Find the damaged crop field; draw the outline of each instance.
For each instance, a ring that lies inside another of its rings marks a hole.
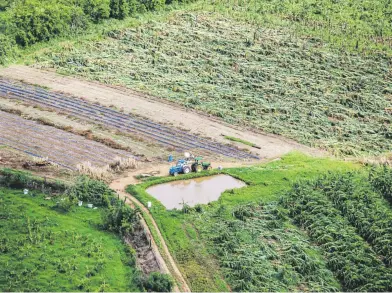
[[[230,292],[392,292],[392,1],[316,0],[114,0],[74,1],[0,0],[0,63],[8,67],[0,70],[0,291]],[[228,186],[229,179],[237,184]],[[166,199],[174,205],[164,205]]]
[[[351,155],[378,154],[390,149],[392,77],[390,69],[390,59],[382,54],[368,54],[332,48],[318,38],[310,37],[300,37],[288,28],[269,28],[258,25],[257,20],[247,24],[220,13],[193,11],[177,11],[166,15],[162,21],[147,20],[132,28],[112,30],[103,39],[66,42],[41,51],[33,55],[38,68],[54,68],[61,73],[79,76],[104,83],[129,87],[217,116],[230,123],[245,125],[291,138],[308,145],[326,149],[337,155]]]
[[[392,274],[391,260],[392,244],[392,209],[387,200],[392,180],[390,168],[363,168],[356,164],[324,159],[316,159],[297,154],[290,154],[275,162],[247,168],[228,169],[223,172],[247,182],[247,187],[225,191],[218,201],[205,205],[198,205],[193,208],[186,206],[181,210],[166,210],[160,203],[145,192],[146,188],[161,181],[146,182],[138,186],[129,187],[128,191],[144,203],[153,201],[152,212],[173,252],[193,291],[224,291],[228,288],[234,291],[314,291],[318,292],[345,291],[390,291]]]

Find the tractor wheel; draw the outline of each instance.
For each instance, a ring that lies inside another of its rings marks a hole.
[[[183,169],[183,173],[186,174],[190,173],[191,170],[190,169],[188,166],[184,166]]]
[[[212,170],[212,166],[210,164],[207,168],[207,170]]]
[[[178,176],[179,173],[178,172],[174,172],[173,175],[174,177]]]
[[[201,172],[203,169],[204,168],[200,165],[199,164],[196,168],[196,172]]]

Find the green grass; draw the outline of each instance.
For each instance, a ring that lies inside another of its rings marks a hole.
[[[232,212],[239,206],[250,203],[259,204],[269,204],[277,200],[282,192],[289,189],[293,182],[301,178],[313,178],[328,171],[339,172],[358,169],[359,165],[329,159],[313,158],[297,153],[292,153],[279,160],[269,163],[247,168],[224,169],[224,173],[231,175],[246,182],[249,186],[239,189],[229,190],[223,193],[219,200],[202,207],[203,213],[193,211],[189,214],[174,210],[167,211],[164,206],[145,191],[149,186],[174,180],[187,179],[205,175],[208,173],[161,178],[154,181],[145,182],[136,186],[129,186],[127,191],[136,196],[146,206],[148,201],[152,202],[151,212],[161,231],[170,250],[193,291],[227,291],[229,286],[234,288],[235,281],[225,276],[226,272],[221,266],[215,250],[210,238],[217,233],[217,225],[223,221],[229,221],[233,219]],[[293,281],[290,286],[277,285],[277,290],[294,290],[298,282]],[[320,253],[315,251],[315,260],[321,260],[317,257]],[[307,242],[306,237],[302,236],[300,242]],[[218,174],[216,170],[207,174]],[[281,232],[272,230],[272,234]],[[302,235],[299,231],[292,233]],[[264,287],[257,290],[268,289]],[[282,225],[289,225],[287,222]]]
[[[231,141],[237,142],[253,147],[258,147],[257,145],[251,142],[235,137],[224,135],[224,138]]]
[[[141,290],[132,282],[135,271],[132,256],[128,254],[128,249],[115,234],[102,231],[99,227],[102,223],[101,216],[101,209],[95,210],[84,208],[77,208],[68,213],[62,213],[53,208],[57,199],[49,200],[44,200],[45,195],[33,191],[29,195],[25,195],[20,191],[1,188],[0,193],[0,264],[0,291],[137,291]]]
[[[79,40],[61,43],[36,53],[33,57],[37,67],[54,68],[60,73],[79,76],[104,83],[130,87],[221,118],[229,123],[252,127],[291,138],[308,145],[329,150],[338,155],[378,154],[391,149],[390,143],[392,119],[385,109],[391,107],[392,79],[390,72],[390,59],[379,55],[352,54],[329,48],[327,44],[313,38],[300,37],[287,26],[265,27],[261,23],[244,21],[217,8],[223,14],[199,11],[203,7],[195,5],[183,9],[159,14],[155,17],[146,18],[129,28],[119,28],[107,33],[108,37],[94,40]]]

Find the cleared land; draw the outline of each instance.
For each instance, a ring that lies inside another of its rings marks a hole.
[[[39,124],[33,121],[26,120],[18,116],[3,112],[0,112],[0,144],[5,145],[29,154],[35,156],[46,158],[55,163],[68,168],[73,169],[79,164],[87,161],[96,166],[102,166],[112,163],[116,157],[133,157],[132,155],[124,151],[112,149],[101,144],[67,132],[52,127]]]
[[[247,125],[270,133],[279,134],[311,146],[325,148],[339,155],[378,154],[390,149],[391,129],[391,82],[390,59],[379,55],[373,56],[347,53],[332,49],[318,39],[297,37],[290,29],[269,29],[262,27],[255,21],[251,24],[235,20],[218,14],[194,11],[171,13],[160,22],[148,21],[134,28],[115,30],[107,33],[108,37],[94,41],[88,40],[63,43],[41,51],[35,55],[36,66],[40,68],[52,68],[61,73],[78,76],[108,84],[124,86],[142,91],[221,118],[232,124]],[[245,140],[261,145],[251,138],[239,137]],[[243,15],[241,10],[232,13]],[[238,137],[229,133],[223,134]]]

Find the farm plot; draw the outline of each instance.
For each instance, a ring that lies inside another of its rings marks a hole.
[[[43,157],[47,157],[50,161],[67,168],[71,169],[75,169],[78,164],[89,161],[96,166],[103,166],[112,162],[117,157],[125,158],[133,156],[125,151],[112,149],[101,144],[84,138],[52,127],[39,124],[33,121],[26,120],[18,116],[4,112],[0,112],[0,145],[5,145],[24,152],[34,156]]]
[[[390,59],[379,56],[363,56],[330,49],[318,39],[295,37],[292,31],[285,29],[266,29],[262,23],[257,25],[240,22],[218,14],[192,11],[175,13],[167,17],[167,21],[147,22],[137,27],[111,31],[106,39],[67,42],[55,47],[38,53],[35,57],[40,68],[53,68],[62,73],[80,76],[103,83],[126,86],[135,89],[217,116],[232,124],[247,125],[266,132],[286,136],[306,145],[327,149],[338,155],[349,155],[378,154],[390,149],[392,135],[390,110],[391,106],[391,82]],[[252,1],[262,10],[269,6]]]
[[[83,120],[91,121],[119,131],[134,134],[144,139],[148,139],[164,146],[173,148],[179,151],[192,150],[196,149],[228,157],[240,159],[258,159],[257,156],[230,146],[217,143],[211,140],[202,138],[180,130],[171,128],[151,121],[127,114],[96,104],[92,104],[77,98],[50,92],[42,88],[38,87],[10,81],[5,79],[0,79],[0,95],[8,98],[15,99],[66,113]]]

